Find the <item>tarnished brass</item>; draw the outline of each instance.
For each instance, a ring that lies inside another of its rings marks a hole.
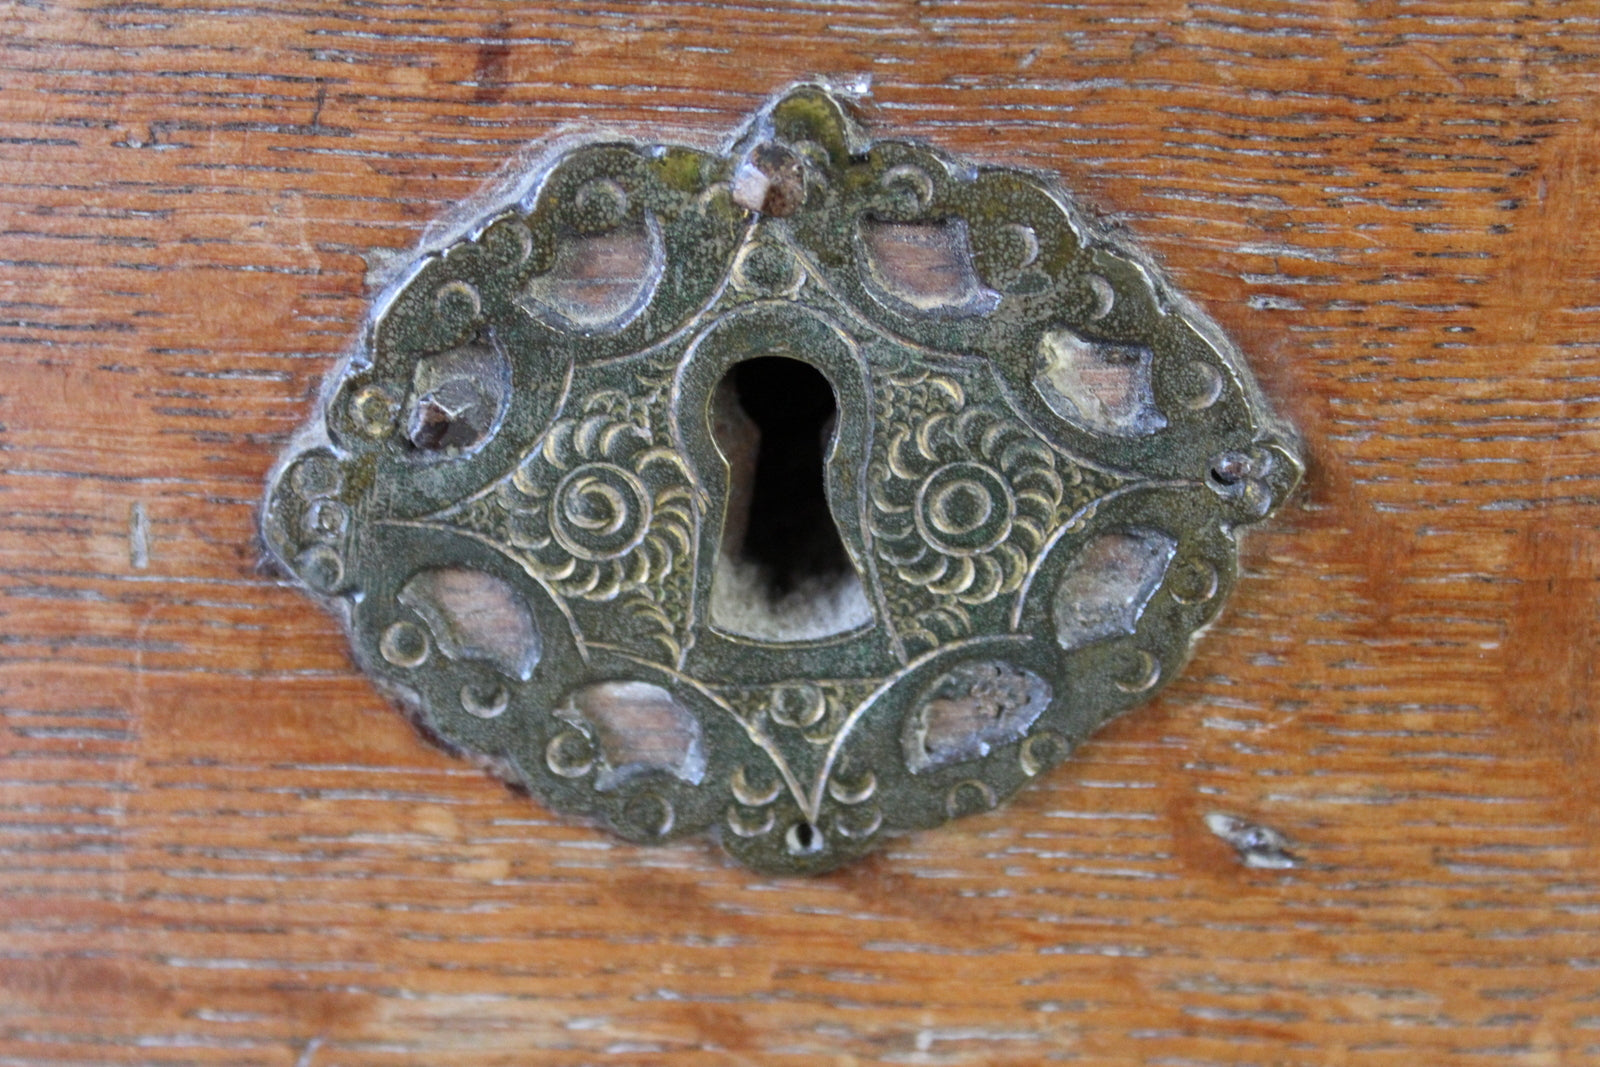
[[[1088,226],[1062,191],[1036,174],[969,163],[912,142],[868,139],[844,99],[821,86],[799,86],[766,106],[726,154],[625,139],[566,145],[529,176],[528,193],[413,265],[376,303],[365,337],[272,477],[262,523],[271,554],[346,617],[357,661],[434,735],[482,759],[556,809],[595,816],[635,842],[713,831],[740,862],[770,872],[821,872],[870,850],[887,836],[992,807],[1174,675],[1235,581],[1237,530],[1262,519],[1294,488],[1302,470],[1289,429],[1272,417],[1238,353],[1131,249]]]

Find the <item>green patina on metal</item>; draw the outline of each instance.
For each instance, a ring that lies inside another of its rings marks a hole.
[[[1302,473],[1291,431],[1271,415],[1238,353],[1128,248],[1085,225],[1060,190],[1033,173],[961,162],[918,143],[868,139],[843,100],[820,86],[801,86],[770,103],[726,154],[630,141],[571,145],[545,162],[527,196],[420,261],[378,301],[362,346],[331,383],[322,408],[273,473],[262,519],[271,554],[347,618],[357,660],[435,736],[482,759],[556,809],[598,817],[629,839],[646,843],[712,830],[739,861],[768,872],[822,872],[872,849],[887,836],[989,808],[1064,757],[1101,723],[1143,701],[1174,675],[1235,582],[1238,532],[1281,504]],[[824,377],[838,409],[826,427],[820,484],[844,562],[833,571],[779,590],[739,553],[761,432],[738,405],[733,368],[773,355],[802,362]]]

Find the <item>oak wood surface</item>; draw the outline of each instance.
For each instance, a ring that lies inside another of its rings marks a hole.
[[[1600,4],[1589,0],[1134,0],[815,3],[158,2],[8,2],[0,20],[0,1064],[1141,1064],[1538,1065],[1600,1062],[1600,816],[1594,673],[1600,462]],[[422,741],[354,670],[334,621],[259,564],[255,510],[266,470],[361,327],[368,263],[413,247],[431,219],[474,192],[527,142],[581,122],[720,138],[775,88],[815,73],[873,77],[870,121],[969,154],[1045,168],[1141,241],[1246,350],[1269,396],[1304,432],[1311,461],[1307,486],[1245,550],[1245,578],[1183,678],[1000,812],[908,838],[854,869],[813,881],[766,880],[733,866],[708,842],[639,849],[547,811]],[[1300,865],[1254,871],[1205,825],[1213,813],[1239,815],[1285,834]]]

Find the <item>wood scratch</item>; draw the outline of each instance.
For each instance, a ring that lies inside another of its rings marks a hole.
[[[147,569],[149,562],[149,523],[144,503],[136,500],[131,506],[129,528],[129,554],[131,567],[138,570]]]

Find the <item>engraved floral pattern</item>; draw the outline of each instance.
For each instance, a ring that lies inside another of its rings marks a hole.
[[[887,445],[870,470],[871,522],[878,554],[900,580],[924,589],[936,597],[969,607],[1017,590],[1052,529],[1067,486],[1053,450],[1016,419],[988,405],[968,405],[959,385],[936,378],[898,385],[907,395],[887,424]]]
[[[589,396],[574,415],[558,420],[499,490],[500,503],[509,511],[507,540],[529,571],[560,595],[594,601],[612,600],[627,591],[659,584],[694,552],[695,511],[692,478],[680,452],[654,443],[648,404],[619,391],[607,390]]]

